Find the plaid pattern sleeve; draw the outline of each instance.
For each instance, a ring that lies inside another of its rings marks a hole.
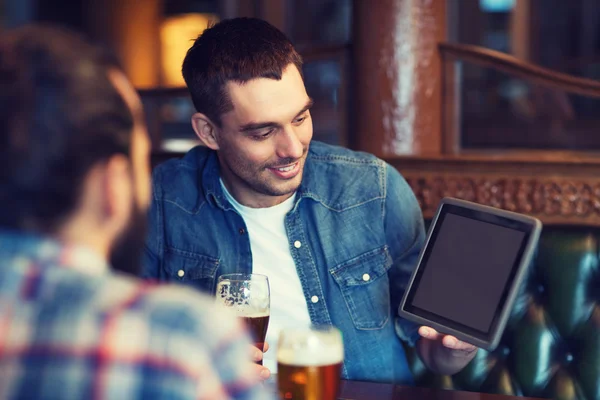
[[[173,356],[178,353],[180,358],[190,363],[189,368],[199,374],[197,381],[203,383],[197,385],[198,399],[271,399],[273,395],[267,392],[264,386],[256,381],[253,376],[252,365],[249,352],[250,342],[244,328],[238,319],[217,309],[212,301],[198,295],[191,289],[185,290],[180,286],[164,286],[157,289],[152,295],[164,302],[164,298],[177,303],[193,304],[192,310],[183,310],[176,314],[167,316],[160,311],[151,318],[155,321],[163,317],[169,319],[171,327],[179,326],[179,330],[185,331],[187,327],[196,326],[197,332],[189,338],[194,341],[203,343],[201,351],[195,354],[191,352],[195,346],[181,346],[181,342],[169,347],[166,351]],[[172,338],[172,332],[168,334]]]
[[[39,240],[10,240],[0,233],[0,373],[0,399],[214,399],[269,400],[274,396],[252,377],[252,366],[248,352],[249,340],[245,331],[235,318],[217,312],[212,300],[191,290],[180,287],[152,285],[112,274],[93,255]]]

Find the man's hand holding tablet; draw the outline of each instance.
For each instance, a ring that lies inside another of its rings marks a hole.
[[[535,218],[452,198],[444,198],[441,203],[429,229],[426,242],[419,257],[419,261],[406,290],[399,309],[400,316],[423,325],[419,330],[422,339],[418,341],[417,347],[424,362],[431,368],[441,373],[450,374],[464,367],[464,358],[472,359],[478,347],[490,350],[496,347],[503,332],[516,295],[529,265],[541,231],[541,222]],[[427,363],[434,359],[433,365]]]

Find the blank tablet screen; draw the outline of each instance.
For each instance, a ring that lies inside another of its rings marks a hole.
[[[508,289],[513,280],[526,245],[530,230],[530,226],[496,216],[487,215],[469,210],[458,210],[452,213],[453,206],[448,205],[438,218],[414,281],[407,300],[411,312],[437,321],[451,327],[468,331],[477,336],[488,335],[506,299]]]

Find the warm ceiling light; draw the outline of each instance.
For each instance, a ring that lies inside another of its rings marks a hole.
[[[174,15],[165,19],[161,25],[160,31],[161,45],[162,81],[163,86],[186,86],[181,73],[181,68],[183,60],[187,51],[191,46],[193,41],[207,28],[209,24],[218,22],[218,17],[213,14],[189,13],[191,14]]]

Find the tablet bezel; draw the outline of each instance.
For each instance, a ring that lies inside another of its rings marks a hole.
[[[537,218],[453,198],[444,198],[440,203],[430,226],[425,243],[419,255],[417,266],[413,272],[399,308],[399,316],[415,322],[433,328],[442,333],[452,335],[461,340],[488,350],[493,350],[497,345],[503,332],[518,290],[525,276],[526,271],[531,261],[543,225]],[[412,301],[417,292],[420,280],[424,272],[436,238],[444,218],[449,213],[522,231],[526,235],[519,250],[519,254],[513,265],[509,278],[504,288],[501,299],[497,307],[488,332],[484,332],[412,305]]]

